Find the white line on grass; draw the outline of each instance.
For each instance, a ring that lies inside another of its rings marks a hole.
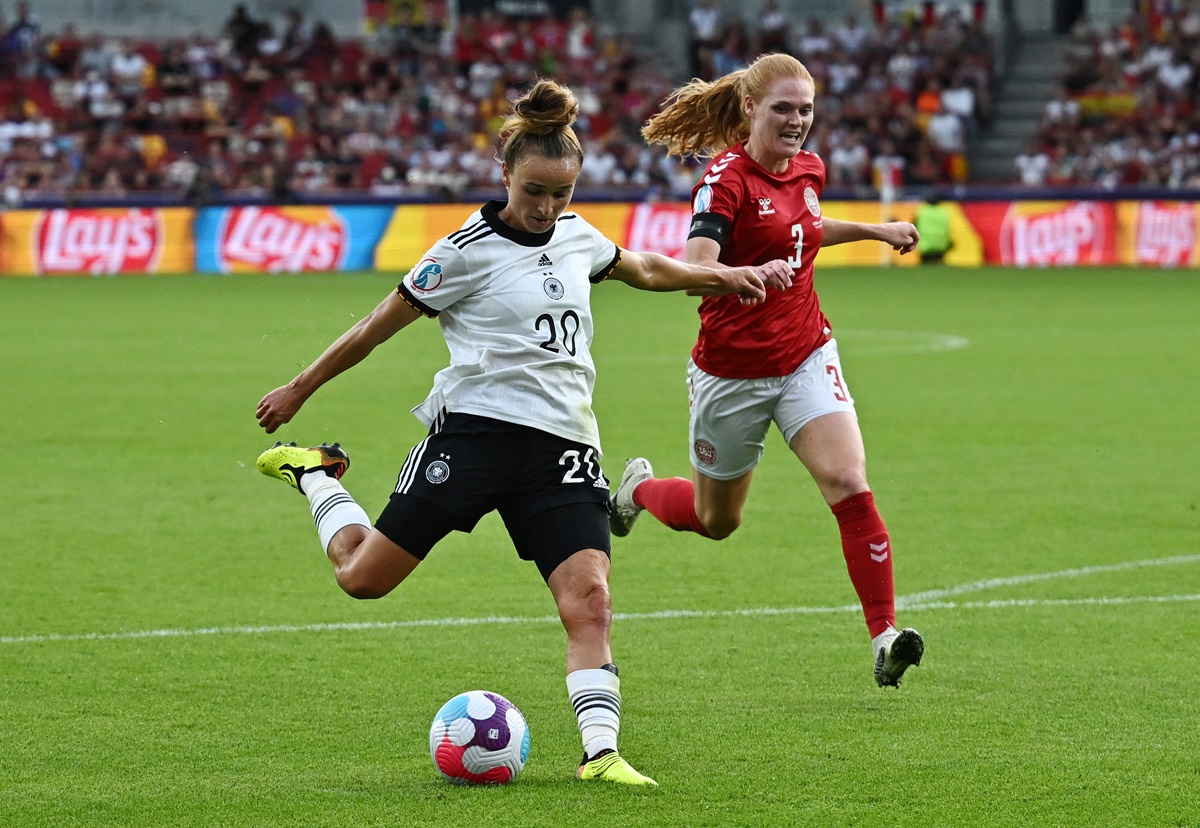
[[[839,340],[848,343],[855,354],[876,355],[900,355],[933,353],[968,348],[970,340],[958,335],[937,332],[891,331],[871,329],[851,329],[839,328],[837,333]]]
[[[897,607],[908,611],[925,610],[992,609],[1025,607],[1104,606],[1156,603],[1200,602],[1200,594],[1181,594],[1162,596],[1101,597],[1068,599],[1001,599],[989,601],[957,602],[941,600],[956,595],[1059,578],[1070,578],[1149,567],[1185,564],[1200,562],[1200,554],[1068,569],[1052,572],[975,581],[942,590],[934,590],[897,597]],[[0,637],[0,645],[190,637],[213,635],[354,631],[511,624],[560,623],[556,615],[540,616],[494,616],[467,618],[448,618],[382,622],[351,622],[285,625],[223,626],[186,629],[164,629],[106,633],[48,634]],[[858,604],[828,607],[753,608],[726,610],[668,610],[640,613],[614,613],[614,621],[776,616],[791,615],[851,613],[862,611]]]
[[[1125,562],[1118,564],[1093,566],[1069,569],[1052,572],[989,579],[971,582],[940,590],[933,590],[896,597],[897,608],[909,609],[916,605],[956,595],[987,590],[997,587],[1015,586],[1039,581],[1064,578],[1072,578],[1090,575],[1131,570],[1140,568],[1184,564],[1200,562],[1200,554]]]

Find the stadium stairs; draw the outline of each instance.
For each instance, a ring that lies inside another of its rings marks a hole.
[[[1045,105],[1056,93],[1065,64],[1068,45],[1068,36],[1048,33],[1020,33],[1006,70],[993,94],[992,120],[970,147],[970,166],[973,181],[984,183],[1010,183],[1015,180],[1014,159],[1035,136]]]

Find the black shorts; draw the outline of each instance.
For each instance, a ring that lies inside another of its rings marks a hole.
[[[598,549],[608,554],[611,545],[608,520],[610,484],[602,472],[595,448],[532,428],[468,414],[450,414],[432,427],[428,436],[411,450],[399,475],[396,489],[375,525],[382,534],[421,560],[436,543],[451,531],[470,532],[485,514],[498,510],[521,559],[535,561],[544,579],[563,561],[582,549]]]

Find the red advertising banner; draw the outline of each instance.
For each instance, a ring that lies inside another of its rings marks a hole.
[[[407,271],[437,240],[459,228],[474,206],[450,204],[389,206],[254,206],[193,210],[186,208],[131,208],[16,210],[0,214],[0,275],[315,271],[342,269]],[[1153,267],[1200,267],[1200,202],[1044,200],[943,203],[951,218],[952,248],[945,261],[956,266],[1001,265],[1024,267],[1131,264]],[[623,248],[682,257],[691,221],[690,204],[673,202],[580,204],[572,208]],[[876,242],[861,241],[821,249],[817,266],[907,266],[919,263],[918,255],[900,256]],[[869,223],[912,219],[919,202],[826,202],[823,213],[845,221]]]
[[[962,208],[983,242],[983,262],[1019,266],[1063,266],[1117,263],[1117,217],[1115,204],[1111,202],[1081,201],[1034,201],[1030,202],[990,202],[961,204]]]
[[[656,252],[676,258],[683,258],[684,250],[690,227],[692,212],[689,204],[651,202],[636,205],[629,215],[624,246],[631,250]]]
[[[624,230],[624,246],[632,250],[652,251],[682,259],[691,221],[691,206],[686,203],[645,203],[632,206]],[[823,248],[818,255],[817,266],[862,265],[869,266],[918,264],[917,255],[900,256],[888,247],[872,241],[861,241]],[[919,202],[899,202],[887,204],[876,202],[828,202],[822,204],[822,214],[844,221],[874,223],[902,220],[911,220],[918,206]],[[950,216],[955,246],[946,260],[949,264],[970,266],[982,263],[980,239],[974,228],[957,204],[945,203]]]
[[[279,272],[326,271],[339,269],[347,247],[349,235],[346,223],[336,210],[326,207],[303,207],[247,206],[230,208],[219,213],[220,226],[216,236],[216,249],[220,272]]]
[[[191,229],[191,210],[184,208],[154,209],[130,208],[105,208],[101,209],[59,209],[40,211],[14,211],[4,214],[0,237],[0,258],[4,273],[14,275],[41,275],[147,273],[185,273],[194,269],[194,248]]]

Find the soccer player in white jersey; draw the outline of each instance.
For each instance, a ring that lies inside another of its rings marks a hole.
[[[500,132],[502,175],[508,202],[491,201],[469,217],[462,228],[436,243],[390,295],[288,384],[269,392],[257,406],[257,420],[269,434],[286,424],[319,387],[362,360],[377,346],[420,317],[437,317],[450,352],[450,365],[437,374],[430,395],[414,412],[431,430],[409,453],[390,500],[374,526],[339,481],[350,462],[338,443],[310,448],[278,444],[258,457],[259,471],[286,481],[307,496],[320,539],[343,591],[356,598],[378,598],[400,585],[439,540],[454,530],[469,532],[484,514],[498,510],[521,558],[534,561],[551,591],[567,634],[566,683],[583,741],[584,756],[575,774],[581,779],[654,786],[654,780],[637,772],[617,752],[621,697],[610,649],[609,485],[600,468],[600,441],[591,403],[593,385],[591,287],[609,278],[650,291],[686,290],[693,295],[736,295],[749,305],[765,299],[765,288],[790,286],[791,270],[781,259],[757,267],[723,268],[689,265],[658,254],[623,251],[576,214],[566,212],[584,156],[573,128],[579,106],[569,89],[544,79],[518,100]]]

